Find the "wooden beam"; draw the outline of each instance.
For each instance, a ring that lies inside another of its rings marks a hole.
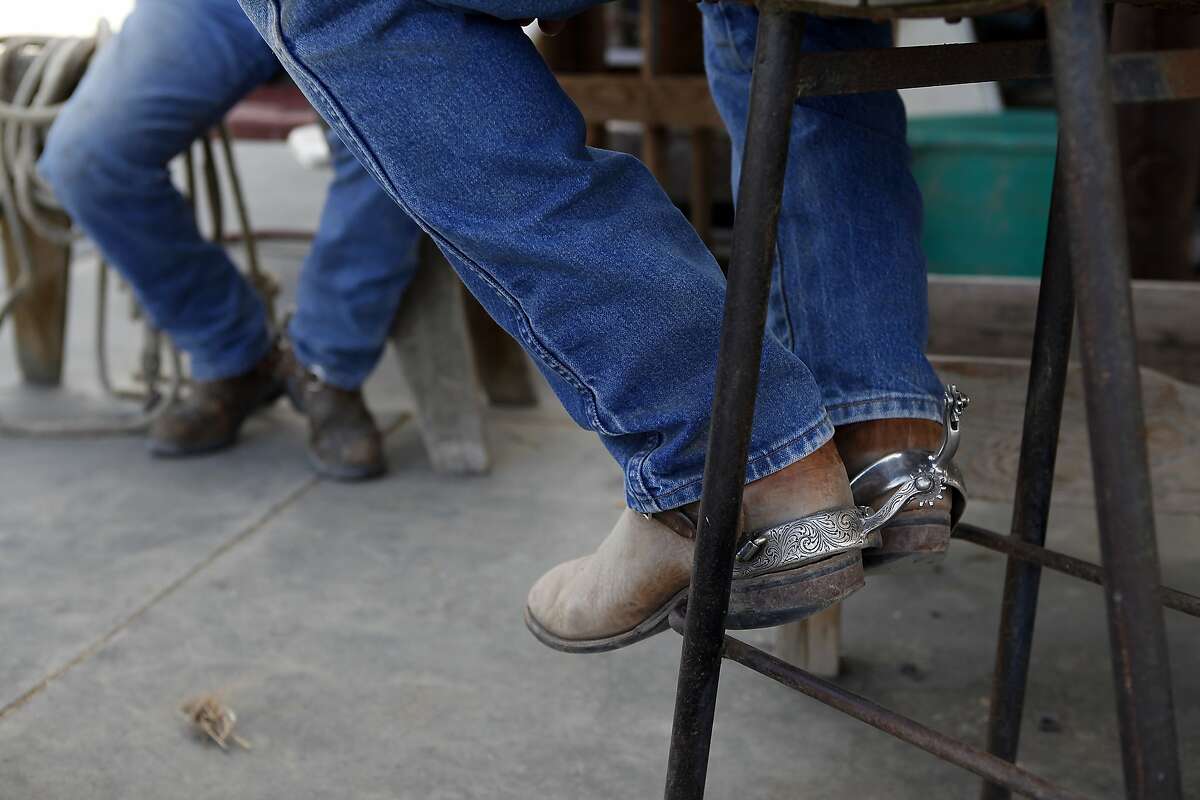
[[[930,329],[929,352],[940,355],[1001,357],[1026,359],[1030,358],[1038,289],[1037,279],[930,275],[929,280]],[[1200,384],[1200,324],[1196,320],[1200,304],[1200,283],[1173,281],[1140,281],[1133,281],[1134,316],[1140,364],[1189,383]]]
[[[635,121],[647,124],[683,127],[702,127],[723,130],[723,125],[710,96],[706,78],[702,76],[664,76],[646,79],[634,74],[573,75],[560,73],[557,77],[562,87],[580,109],[588,122],[601,122],[609,120]]]

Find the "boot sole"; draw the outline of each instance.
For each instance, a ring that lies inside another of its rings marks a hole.
[[[330,464],[319,459],[311,450],[308,454],[308,461],[313,469],[320,477],[340,482],[351,483],[367,481],[383,476],[387,470],[386,463],[367,467],[349,467],[342,465]]]
[[[951,536],[950,517],[949,512],[933,512],[915,510],[901,513],[880,530],[882,541],[881,547],[864,550],[863,557],[864,569],[870,574],[902,571],[906,569],[936,564],[943,560],[948,549]]]
[[[856,550],[839,554],[790,570],[744,579],[734,579],[725,623],[728,629],[751,629],[777,626],[809,617],[844,599],[865,585],[860,551]],[[536,620],[527,606],[524,611],[525,624],[536,639],[550,648],[567,653],[591,653],[617,650],[657,634],[669,628],[671,611],[686,609],[688,586],[678,592],[665,604],[632,629],[612,636],[588,640],[566,639],[549,632]]]

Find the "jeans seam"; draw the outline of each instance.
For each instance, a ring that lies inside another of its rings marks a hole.
[[[665,437],[660,433],[656,433],[651,437],[651,442],[643,450],[639,451],[632,457],[626,470],[627,475],[630,479],[630,490],[642,504],[650,504],[654,502],[653,496],[646,484],[644,469],[645,465],[649,458],[662,444]],[[632,484],[637,483],[636,487]],[[632,465],[636,464],[636,468]]]
[[[517,299],[513,297],[480,265],[439,234],[404,202],[392,181],[379,166],[378,157],[322,82],[298,57],[288,45],[283,32],[276,0],[272,0],[267,6],[271,13],[271,29],[278,41],[278,47],[298,69],[314,90],[321,95],[331,114],[339,120],[351,134],[367,156],[364,166],[380,183],[390,190],[389,194],[406,213],[436,242],[448,249],[514,311],[518,319],[518,329],[523,340],[546,365],[576,389],[584,403],[590,423],[596,431],[608,435],[621,435],[606,428],[598,417],[598,402],[593,390],[556,358],[542,343],[533,330],[528,316]]]

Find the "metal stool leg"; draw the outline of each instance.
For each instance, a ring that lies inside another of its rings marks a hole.
[[[1013,537],[1037,546],[1044,545],[1049,511],[1074,317],[1074,297],[1071,279],[1061,148],[1056,167],[1033,345],[1011,532]],[[1010,557],[1007,564],[992,691],[988,735],[988,752],[1012,762],[1016,760],[1036,612],[1041,571],[1038,564]],[[1011,790],[997,784],[985,784],[981,800],[1009,800]]]
[[[1049,32],[1061,119],[1071,258],[1077,300],[1100,538],[1127,794],[1129,798],[1181,798],[1182,792],[1167,646],[1158,588],[1160,577],[1155,538],[1144,424],[1132,318],[1128,254],[1105,45],[1103,4],[1090,0],[1052,0],[1048,5]]]
[[[696,800],[703,797],[720,667],[724,629],[760,361],[777,221],[782,193],[791,118],[797,83],[797,67],[803,30],[803,17],[761,6],[748,125],[716,377],[716,387],[703,484],[704,490],[682,651],[665,796],[669,800]]]

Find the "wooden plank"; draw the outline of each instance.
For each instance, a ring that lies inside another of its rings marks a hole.
[[[776,655],[785,661],[822,677],[836,677],[840,671],[841,617],[841,605],[838,604],[804,620],[781,626],[776,630],[775,647]]]
[[[723,130],[723,124],[711,99],[706,79],[702,76],[663,76],[645,80],[636,74],[613,74],[591,75],[560,74],[556,76],[561,86],[579,108],[589,123],[598,123],[613,120],[631,121],[683,128],[699,127]]]
[[[713,184],[714,180],[713,159],[714,151],[712,130],[704,128],[693,128],[690,133],[691,156],[690,191],[690,221],[702,240],[711,248],[712,241]]]
[[[421,266],[406,292],[393,329],[392,339],[402,368],[415,397],[417,420],[423,441],[435,473],[455,475],[485,474],[491,467],[483,430],[481,390],[477,380],[462,300],[463,290],[457,277],[433,244],[426,238],[422,243]]]
[[[13,306],[10,319],[14,329],[14,340],[19,369],[25,381],[36,385],[56,386],[61,383],[63,369],[69,282],[70,248],[42,238],[22,222],[25,239],[29,245],[34,263],[35,278],[31,287]],[[9,221],[0,219],[0,236],[4,242],[4,261],[9,287],[13,285],[17,277],[16,254],[8,232]],[[49,217],[55,224],[67,225],[67,218],[62,214]]]
[[[1015,488],[1029,366],[1027,361],[965,357],[943,357],[933,362],[943,380],[959,384],[972,398],[970,413],[962,428],[962,443],[955,459],[967,478],[971,502],[988,501],[1011,505]],[[1183,543],[1174,515],[1195,515],[1200,499],[1200,386],[1183,383],[1146,368],[1140,376],[1155,510],[1159,517],[1160,542]],[[1081,366],[1074,363],[1068,372],[1063,417],[1055,470],[1051,538],[1055,538],[1056,516],[1061,520],[1074,515],[1093,521],[1095,498]],[[1200,576],[1185,560],[1167,559],[1180,578],[1191,569],[1185,582],[1167,580],[1195,592],[1200,585]],[[1099,543],[1093,539],[1080,541],[1093,550]],[[1078,556],[1093,558],[1095,552],[1074,552]],[[967,517],[973,513],[969,503]]]
[[[1038,289],[1037,279],[974,277],[931,275],[929,279],[930,333],[928,352],[940,355],[997,357],[1027,359],[1030,355]],[[1183,381],[1200,385],[1200,283],[1169,281],[1133,281],[1134,314],[1140,364]]]

